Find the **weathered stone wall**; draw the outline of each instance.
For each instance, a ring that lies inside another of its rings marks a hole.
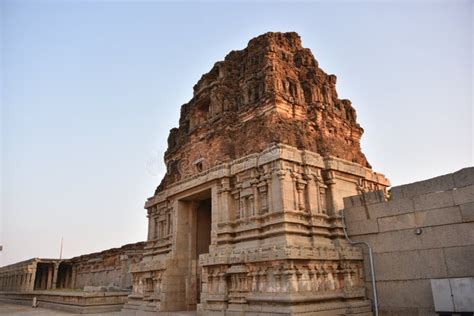
[[[474,168],[470,167],[454,173],[415,183],[394,187],[390,191],[391,195],[388,200],[379,192],[345,198],[344,202],[349,234],[353,240],[368,242],[373,248],[375,255],[375,267],[380,308],[383,315],[409,315],[434,314],[434,306],[429,279],[474,276]],[[370,274],[368,268],[368,260],[365,261],[367,287],[370,291]],[[421,229],[421,234],[417,235],[415,229]]]
[[[76,272],[75,283],[75,288],[83,288],[86,286],[107,286],[112,285],[118,288],[131,288],[132,284],[130,271],[130,265],[139,262],[143,255],[143,250],[145,242],[125,245],[119,248],[110,249],[97,253],[89,254],[73,258],[69,260]]]

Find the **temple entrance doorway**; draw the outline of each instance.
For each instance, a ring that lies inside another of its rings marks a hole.
[[[209,253],[209,247],[211,243],[212,211],[212,206],[211,189],[206,190],[189,196],[180,200],[181,208],[181,221],[184,225],[181,226],[184,234],[179,235],[185,237],[180,244],[184,247],[178,246],[177,250],[180,254],[179,256],[184,262],[181,264],[187,265],[185,280],[186,311],[196,310],[197,306],[200,302],[202,270],[199,264],[199,255]]]

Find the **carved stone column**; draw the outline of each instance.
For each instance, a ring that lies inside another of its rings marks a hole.
[[[71,284],[71,289],[75,289],[76,285],[77,268],[78,267],[74,266],[72,267]]]
[[[231,204],[230,187],[230,183],[229,178],[224,178],[221,180],[221,184],[218,193],[219,215],[219,222],[228,222],[233,218],[230,205]]]
[[[296,179],[295,185],[296,191],[297,196],[296,194],[297,200],[296,198],[297,209],[300,210],[305,210],[306,208],[306,200],[305,195],[306,181],[303,180],[299,177],[297,178]]]
[[[327,202],[326,191],[327,187],[324,183],[322,177],[318,175],[316,178],[317,187],[318,193],[318,212],[322,214],[326,214],[328,213],[327,208]]]
[[[319,207],[318,202],[318,196],[319,194],[316,182],[315,176],[310,174],[306,174],[304,179],[308,182],[306,186],[307,190],[306,194],[307,202],[309,208],[309,212],[315,216],[318,212]]]
[[[47,274],[46,281],[47,279],[46,286],[46,290],[50,290],[52,286],[53,277],[54,267],[50,266],[49,266],[47,270]]]
[[[155,208],[153,207],[148,210],[147,219],[148,217],[148,241],[155,239],[156,235],[155,228],[156,230],[156,227],[153,209]]]
[[[250,212],[251,216],[259,215],[260,211],[260,204],[258,186],[257,188],[258,181],[255,177],[253,180],[252,178],[251,185],[252,193],[249,199],[250,201]]]
[[[239,191],[235,190],[232,193],[233,202],[232,209],[232,214],[231,219],[234,220],[239,219],[241,218],[240,203],[240,196]]]
[[[258,184],[259,207],[259,214],[263,214],[267,213],[269,208],[268,205],[269,204],[268,197],[268,193],[267,182],[264,180]]]
[[[59,263],[54,263],[52,282],[52,289],[55,289],[56,287],[57,280],[58,274]]]
[[[22,281],[20,289],[21,292],[23,292],[27,291],[27,288],[29,275],[27,270],[24,270],[22,274]]]
[[[339,206],[340,202],[337,200],[336,183],[334,172],[330,171],[328,172],[327,173],[327,178],[326,182],[328,186],[329,190],[330,198],[330,202],[331,202],[329,206],[330,215],[335,215],[339,210]]]

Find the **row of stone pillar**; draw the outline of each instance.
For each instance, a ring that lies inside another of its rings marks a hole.
[[[0,291],[18,291],[20,292],[31,291],[34,289],[35,279],[35,274],[36,270],[31,270],[17,271],[7,274],[0,275]]]
[[[74,288],[75,286],[75,282],[77,271],[78,270],[74,267],[70,267],[70,268],[66,270],[60,275],[58,274],[57,280],[55,283],[57,288]]]
[[[51,263],[45,263],[39,262],[18,270],[0,273],[0,291],[14,291],[23,292],[37,290],[51,290],[57,287],[62,288],[74,288],[77,271],[76,267],[72,267],[64,268],[59,279],[58,280],[59,268],[59,263],[55,262]]]
[[[37,278],[34,288],[36,290],[48,290],[55,289],[57,281],[58,269],[59,264],[57,263],[53,263],[55,264],[48,264],[45,268],[44,265],[41,269],[37,267],[37,273],[36,280]]]

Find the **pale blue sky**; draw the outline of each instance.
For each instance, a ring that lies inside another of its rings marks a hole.
[[[164,171],[162,160],[169,129],[177,125],[180,106],[191,98],[193,85],[217,60],[222,60],[229,51],[244,48],[251,38],[267,31],[296,31],[301,35],[304,46],[310,48],[323,69],[338,76],[339,97],[351,99],[358,113],[358,120],[365,130],[362,142],[363,150],[376,171],[384,173],[397,185],[451,172],[472,165],[472,13],[472,1],[402,2],[281,2],[241,3],[183,2],[178,3],[110,1],[0,1],[1,43],[2,174],[0,240],[4,245],[0,265],[34,257],[55,257],[59,256],[60,238],[64,236],[64,257],[71,257],[146,239],[146,214],[142,204],[152,194]]]

